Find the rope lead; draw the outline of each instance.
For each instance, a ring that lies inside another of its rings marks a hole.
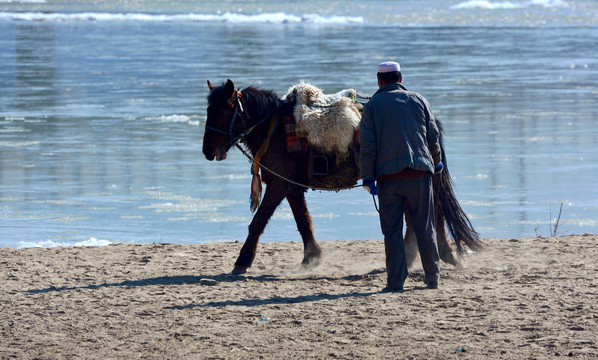
[[[255,159],[249,154],[237,143],[235,143],[235,146],[252,162],[268,172],[273,175],[293,185],[299,186],[308,189],[319,191],[334,191],[339,192],[337,191],[352,189],[362,187],[362,185],[355,185],[347,187],[331,188],[322,188],[310,186],[293,181],[277,173],[265,166]]]

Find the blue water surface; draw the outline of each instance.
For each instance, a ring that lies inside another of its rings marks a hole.
[[[0,3],[0,246],[18,247],[129,242],[164,242],[187,243],[244,240],[252,214],[249,210],[249,162],[236,150],[223,162],[207,162],[200,151],[206,114],[207,79],[215,83],[231,78],[239,88],[253,85],[285,94],[289,87],[304,79],[330,93],[353,87],[362,95],[371,95],[377,88],[375,75],[377,63],[390,59],[401,62],[405,86],[426,96],[445,128],[445,147],[459,200],[482,237],[504,238],[551,234],[562,203],[559,233],[598,232],[597,142],[598,59],[594,48],[598,41],[596,6],[593,2],[573,1],[507,2],[426,2],[422,9],[408,2],[371,2],[369,9],[350,1],[346,7],[325,6],[315,13],[309,3],[265,2],[233,4],[229,2],[166,2],[146,1],[128,5],[112,2]],[[308,192],[308,204],[315,222],[316,237],[321,240],[361,240],[382,238],[371,196],[358,189],[338,193]],[[300,241],[289,206],[284,202],[265,231],[263,241]]]

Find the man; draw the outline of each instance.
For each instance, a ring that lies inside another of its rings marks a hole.
[[[381,227],[384,237],[387,273],[387,286],[384,291],[403,291],[403,286],[408,274],[403,236],[403,212],[406,205],[417,237],[420,255],[425,273],[425,281],[428,288],[437,289],[439,279],[439,259],[434,222],[433,193],[431,175],[442,170],[439,130],[429,104],[420,94],[408,91],[402,84],[402,76],[399,63],[390,61],[379,64],[378,75],[378,90],[363,109],[360,130],[360,169],[364,187],[373,195],[379,195]]]

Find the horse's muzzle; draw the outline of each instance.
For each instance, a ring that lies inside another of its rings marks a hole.
[[[214,151],[213,151],[210,149],[204,147],[202,151],[205,157],[208,161],[213,161],[215,157]]]
[[[215,157],[217,161],[221,161],[227,158],[227,152],[228,151],[224,150],[224,147],[220,147],[216,149],[215,153]]]
[[[221,161],[227,158],[227,148],[226,150],[224,146],[220,146],[222,147],[219,147],[214,151],[204,149],[204,152],[203,150],[205,156],[208,161],[212,161],[216,158],[216,161]]]

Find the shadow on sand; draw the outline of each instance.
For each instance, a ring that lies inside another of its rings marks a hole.
[[[206,279],[215,281],[221,283],[231,283],[248,279],[254,280],[260,282],[293,281],[315,281],[319,280],[336,281],[342,280],[347,281],[354,281],[359,280],[369,275],[378,274],[384,270],[374,270],[364,275],[352,275],[339,278],[324,276],[309,276],[289,278],[272,275],[247,276],[241,275],[235,275],[227,273],[216,275],[195,276],[193,275],[167,276],[135,280],[126,280],[121,282],[97,284],[93,284],[84,286],[62,287],[57,287],[53,286],[42,289],[35,289],[25,290],[24,292],[35,294],[46,293],[60,291],[106,288],[113,287],[121,287],[128,288],[144,286],[196,284]]]
[[[202,280],[207,279],[223,283],[231,283],[244,280],[249,279],[261,282],[292,281],[316,281],[320,280],[335,281],[357,281],[367,276],[384,272],[384,270],[374,270],[366,274],[360,275],[352,275],[339,278],[324,276],[308,276],[292,278],[274,276],[270,275],[250,276],[234,275],[226,273],[217,275],[197,276],[188,275],[178,276],[168,276],[135,280],[126,280],[121,282],[97,284],[93,284],[84,286],[64,287],[56,287],[52,286],[44,289],[32,289],[23,291],[32,294],[41,294],[62,291],[85,290],[93,290],[102,288],[117,287],[129,288],[141,286],[199,284]],[[373,292],[356,292],[340,294],[328,294],[324,293],[291,297],[274,297],[263,299],[247,299],[209,302],[204,304],[193,304],[165,307],[165,309],[176,310],[180,310],[201,307],[248,306],[249,307],[277,304],[299,303],[355,297],[365,297],[380,293],[380,291]],[[419,288],[405,289],[406,292],[419,289]]]

